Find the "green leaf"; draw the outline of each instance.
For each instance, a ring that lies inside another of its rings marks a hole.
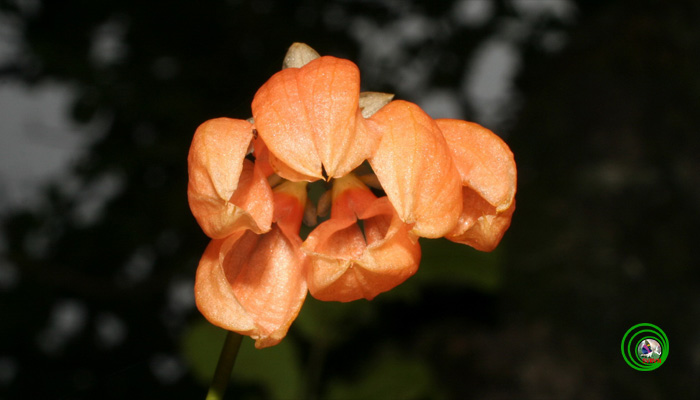
[[[317,342],[327,345],[333,345],[349,337],[360,327],[371,322],[376,314],[376,306],[366,300],[359,300],[347,303],[333,302],[324,302],[315,299],[311,296],[307,296],[302,310],[292,326],[298,332],[311,342]]]
[[[403,399],[407,400],[428,398],[435,399],[444,398],[429,369],[425,362],[394,351],[389,350],[378,354],[376,358],[367,362],[362,369],[362,373],[354,379],[333,379],[329,382],[327,394],[324,398],[331,399]]]
[[[422,254],[422,259],[419,271],[402,285],[397,287],[395,295],[400,295],[402,290],[408,294],[413,291],[417,291],[421,285],[459,285],[476,289],[488,293],[492,293],[501,289],[503,282],[503,268],[499,249],[489,253],[481,252],[468,246],[451,242],[445,239],[421,240]]]
[[[188,361],[192,372],[196,379],[204,386],[208,386],[211,382],[226,335],[226,331],[212,325],[202,318],[192,323],[183,335],[181,347],[184,358]]]

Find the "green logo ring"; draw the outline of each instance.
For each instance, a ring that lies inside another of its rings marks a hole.
[[[658,326],[648,323],[640,323],[630,328],[625,334],[622,339],[621,346],[621,351],[623,358],[628,365],[634,369],[641,371],[650,371],[658,368],[664,363],[668,356],[669,350],[669,345],[667,336]],[[648,339],[656,340],[659,344],[661,348],[661,354],[658,362],[648,363],[643,362],[637,350],[640,343]],[[634,339],[643,334],[648,334],[637,340]]]

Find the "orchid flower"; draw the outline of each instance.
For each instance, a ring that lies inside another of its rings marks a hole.
[[[252,120],[220,118],[205,122],[196,130],[188,156],[188,198],[192,212],[204,232],[212,239],[198,266],[195,287],[196,306],[212,324],[255,338],[258,348],[279,344],[302,307],[307,292],[321,300],[342,302],[372,298],[399,285],[417,271],[421,256],[419,238],[444,238],[488,252],[494,249],[509,226],[515,206],[516,166],[508,146],[493,132],[472,122],[446,119],[435,120],[413,103],[393,99],[393,95],[360,91],[360,70],[350,61],[329,56],[322,57],[306,45],[296,43],[290,48],[281,70],[264,83],[252,99]],[[308,197],[308,185],[321,185],[328,190],[317,202]],[[299,234],[302,221],[314,229],[304,239]],[[319,223],[330,207],[330,216]]]

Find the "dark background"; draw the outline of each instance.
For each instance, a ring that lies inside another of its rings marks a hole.
[[[491,127],[510,144],[519,170],[518,206],[511,227],[497,251],[487,254],[441,240],[421,240],[424,253],[420,271],[403,285],[371,302],[322,303],[309,298],[282,345],[258,351],[245,339],[230,391],[239,399],[355,398],[450,399],[621,399],[697,398],[700,394],[700,274],[697,261],[700,212],[700,3],[693,1],[376,1],[339,0],[331,1],[2,1],[0,15],[14,25],[22,53],[0,64],[0,90],[9,83],[32,87],[55,81],[71,89],[70,119],[92,128],[87,150],[71,165],[70,178],[57,179],[41,188],[39,205],[2,209],[2,277],[0,288],[0,398],[203,398],[223,337],[221,331],[208,325],[194,308],[192,288],[196,264],[208,241],[190,214],[186,200],[186,155],[194,130],[202,121],[221,116],[248,118],[254,91],[279,68],[286,49],[293,41],[306,42],[321,53],[353,59],[363,72],[363,89],[396,93],[398,98],[421,103],[434,117],[462,117]],[[640,322],[654,323],[664,330],[673,349],[663,367],[650,372],[633,371],[622,359],[619,342],[627,329]],[[506,85],[507,101],[481,102],[468,78],[489,44],[507,44],[515,78]],[[95,188],[108,179],[117,182],[93,218],[79,217]],[[467,8],[483,11],[465,18]]]

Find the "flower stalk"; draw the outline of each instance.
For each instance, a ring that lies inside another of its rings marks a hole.
[[[239,351],[243,336],[233,331],[228,331],[217,365],[214,376],[207,395],[206,400],[222,400],[224,395]]]

